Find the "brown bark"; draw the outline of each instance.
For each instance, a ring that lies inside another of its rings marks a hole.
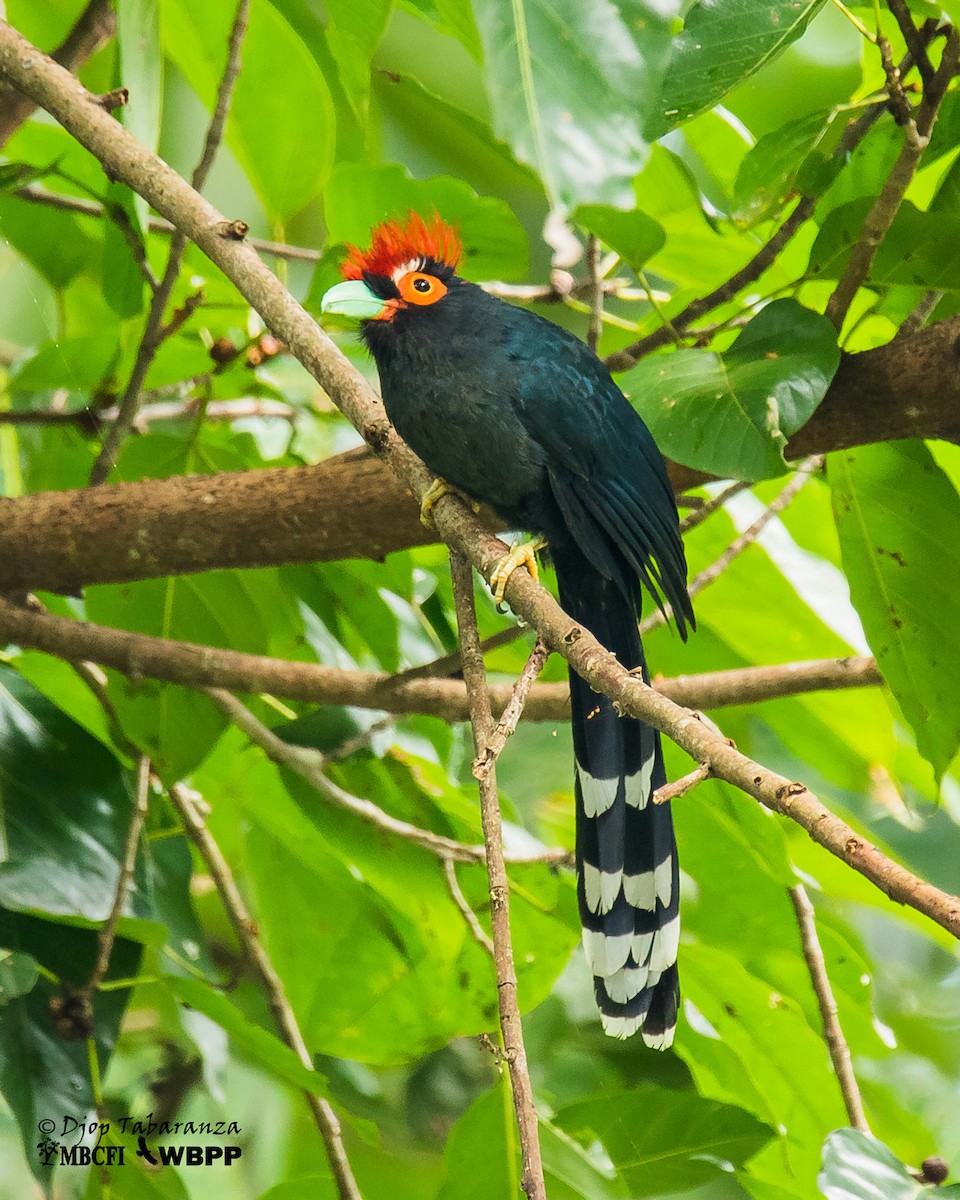
[[[284,468],[148,481],[0,500],[0,591],[41,590],[75,592],[88,583],[119,582],[230,567],[237,568],[356,557],[380,559],[392,551],[436,541],[436,534],[419,523],[417,504],[387,466],[363,446],[308,468]],[[824,401],[809,423],[788,444],[792,458],[872,442],[914,437],[960,439],[960,317],[954,317],[879,348],[845,358]],[[671,463],[671,477],[677,492],[705,480],[703,473]],[[486,514],[489,529],[499,525],[492,514]]]

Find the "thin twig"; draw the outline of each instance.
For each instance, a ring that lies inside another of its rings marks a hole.
[[[352,794],[333,782],[326,774],[327,760],[319,751],[287,742],[263,724],[233,695],[220,689],[206,688],[205,692],[235,725],[275,763],[296,773],[330,803],[355,815],[391,835],[411,842],[443,859],[474,863],[484,861],[485,853],[484,846],[462,843],[396,818],[370,801]],[[512,862],[523,863],[543,862],[561,865],[569,861],[569,854],[558,849],[505,856]]]
[[[599,238],[591,233],[587,239],[585,258],[588,278],[592,285],[590,300],[590,313],[587,334],[587,344],[592,350],[596,351],[603,329],[603,310],[604,294],[601,267],[601,248]]]
[[[543,668],[551,652],[546,643],[539,636],[514,687],[512,695],[497,724],[477,756],[473,765],[473,776],[481,782],[493,768],[508,740],[517,727],[532,686]]]
[[[685,533],[701,524],[716,511],[723,507],[729,500],[750,488],[752,484],[748,481],[737,481],[724,488],[714,496],[683,518],[680,523],[681,533]]]
[[[659,805],[675,799],[680,798],[710,776],[711,767],[708,761],[698,765],[696,769],[676,780],[665,784],[655,790],[652,796],[652,802]]]
[[[754,522],[728,546],[726,550],[711,564],[692,578],[688,587],[688,593],[692,598],[718,579],[743,552],[754,543],[772,519],[787,507],[823,463],[823,456],[812,456],[801,464],[793,478]],[[666,603],[664,611],[657,609],[641,622],[640,631],[644,634],[666,623],[672,614],[672,607]]]
[[[887,5],[896,20],[907,47],[911,54],[925,86],[929,86],[933,81],[935,72],[927,53],[926,41],[915,24],[904,0],[887,0]]]
[[[296,1054],[303,1066],[313,1072],[315,1067],[280,978],[256,933],[257,925],[245,904],[226,860],[201,815],[194,795],[177,783],[168,790],[186,831],[205,863],[236,934],[265,991],[281,1038]],[[363,1200],[344,1148],[339,1120],[328,1101],[312,1091],[304,1091],[305,1096],[325,1146],[340,1200]]]
[[[446,857],[442,861],[446,882],[452,898],[478,944],[489,954],[491,958],[495,959],[495,951],[493,942],[481,925],[475,913],[464,896],[456,874],[456,864],[454,858]]]
[[[853,1069],[850,1052],[839,1021],[837,1005],[828,975],[822,948],[816,929],[815,911],[803,884],[797,884],[787,890],[795,911],[800,931],[802,948],[821,1015],[825,1039],[838,1081],[850,1125],[866,1134],[872,1133],[865,1115],[859,1087]]]
[[[92,1002],[92,998],[106,977],[116,936],[116,929],[126,901],[129,888],[133,878],[140,838],[148,812],[150,777],[150,760],[142,755],[138,761],[135,799],[128,828],[127,839],[110,912],[98,935],[97,944],[97,955],[91,975],[83,990],[88,1003]]]
[[[183,256],[188,240],[186,235],[178,230],[172,236],[166,267],[163,275],[152,296],[145,327],[132,371],[120,402],[117,417],[110,427],[91,470],[89,482],[92,486],[105,482],[115,464],[121,447],[134,426],[141,400],[142,386],[159,347],[175,326],[164,326],[164,312],[179,276]],[[239,73],[241,51],[248,20],[250,0],[238,0],[228,45],[227,61],[218,89],[214,111],[206,133],[201,156],[193,172],[191,183],[196,192],[201,192],[216,156],[223,134],[236,80]]]
[[[954,28],[948,35],[940,65],[934,74],[925,81],[922,99],[915,110],[911,110],[900,85],[901,70],[893,67],[889,59],[889,47],[883,38],[878,40],[888,78],[888,92],[904,130],[904,141],[899,155],[865,220],[862,231],[824,312],[837,330],[841,330],[855,296],[868,277],[876,254],[894,221],[926,148],[942,102],[950,82],[956,74],[960,57],[960,36]]]
[[[522,1162],[521,1187],[530,1200],[546,1200],[537,1116],[527,1062],[517,994],[517,985],[509,920],[509,885],[502,849],[502,825],[495,769],[491,769],[479,782],[480,800],[491,908],[491,917],[501,1030],[520,1137]],[[471,706],[471,722],[476,753],[480,754],[489,741],[493,728],[474,602],[472,564],[464,557],[451,549],[451,573],[463,662],[463,671]]]
[[[898,339],[908,338],[916,334],[924,327],[945,294],[942,290],[929,289],[901,324],[895,336]]]

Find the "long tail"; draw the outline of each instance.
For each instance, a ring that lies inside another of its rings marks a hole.
[[[635,719],[619,717],[608,699],[596,693],[572,670],[570,676],[573,741],[576,761],[576,851],[579,905],[586,955],[594,977],[594,989],[605,1032],[624,1039],[640,1029],[647,1045],[662,1049],[672,1044],[679,1002],[679,988],[676,962],[679,932],[679,878],[677,850],[669,804],[653,805],[652,792],[666,782],[659,733]],[[602,577],[571,543],[553,546],[561,603],[570,615],[585,627],[628,668],[642,667],[645,679],[647,672],[637,624],[637,608],[616,584]]]

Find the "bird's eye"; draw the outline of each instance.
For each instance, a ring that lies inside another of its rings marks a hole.
[[[443,282],[434,276],[423,272],[409,272],[400,279],[397,285],[402,299],[408,303],[420,306],[430,305],[441,299],[447,293],[447,287]]]

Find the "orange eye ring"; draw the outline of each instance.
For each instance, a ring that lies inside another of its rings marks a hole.
[[[427,306],[435,303],[445,295],[448,289],[444,283],[434,276],[424,272],[414,271],[406,274],[401,277],[397,284],[402,300],[407,303],[419,306]]]

